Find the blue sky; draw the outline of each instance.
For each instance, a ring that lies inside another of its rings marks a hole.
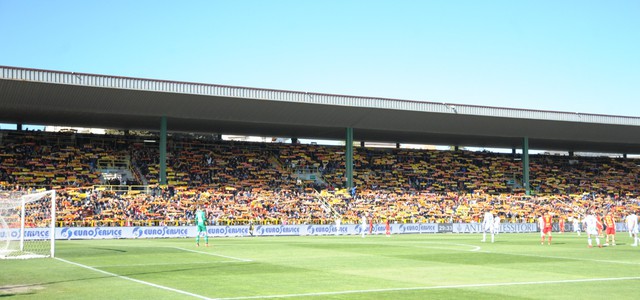
[[[619,115],[640,116],[640,1],[454,1],[329,1],[30,1],[0,0],[0,65],[242,86],[480,105]]]

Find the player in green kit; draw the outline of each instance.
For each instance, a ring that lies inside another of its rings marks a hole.
[[[207,221],[206,214],[204,210],[201,209],[203,208],[199,205],[196,211],[195,216],[195,220],[198,232],[196,238],[196,246],[199,247],[200,236],[204,234],[205,242],[205,246],[208,247],[209,245],[208,240],[208,236],[206,227]]]

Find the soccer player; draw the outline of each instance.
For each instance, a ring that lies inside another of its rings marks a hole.
[[[493,233],[497,235],[499,233],[500,229],[500,223],[501,221],[500,214],[496,214],[495,218],[494,216],[493,229]]]
[[[483,229],[483,238],[480,242],[486,242],[486,236],[487,232],[491,232],[491,240],[492,244],[494,241],[494,233],[493,229],[494,225],[494,218],[492,213],[489,209],[487,212],[485,212],[482,225]]]
[[[391,231],[390,226],[390,222],[388,216],[385,223],[385,232],[387,237],[390,237]]]
[[[560,234],[563,234],[565,229],[565,222],[564,217],[561,216],[559,219],[559,230]]]
[[[637,215],[632,212],[631,213],[631,214],[626,217],[626,224],[630,235],[633,239],[633,243],[631,246],[635,247],[638,246],[638,240],[639,242],[638,233],[638,219]]]
[[[577,234],[579,236],[581,235],[580,220],[578,216],[574,217],[572,222],[573,224],[573,229]]]
[[[361,220],[362,227],[361,231],[361,235],[363,239],[364,238],[366,233],[367,224],[367,220],[366,213],[362,213]]]
[[[545,244],[544,243],[545,235],[548,236],[548,245],[552,244],[551,243],[552,237],[552,217],[549,212],[550,211],[546,211],[544,215],[542,217],[542,224],[541,245]]]
[[[605,246],[609,246],[609,240],[611,237],[611,244],[612,246],[616,246],[615,239],[616,228],[615,227],[615,220],[611,212],[612,211],[608,211],[604,218],[604,225],[606,226],[605,233],[606,235]]]
[[[596,229],[597,227],[598,236],[602,236],[602,232],[604,227],[603,224],[602,219],[600,215],[596,213],[594,213],[594,215],[596,219]]]
[[[541,215],[538,219],[538,225],[540,230],[541,238],[544,239],[544,223],[543,218]]]
[[[588,237],[588,247],[592,249],[592,236],[595,236],[597,246],[601,248],[600,240],[598,235],[597,222],[594,211],[590,211],[585,217],[584,219],[584,223],[586,228],[586,233]]]
[[[204,235],[205,242],[205,246],[208,247],[209,245],[208,240],[207,227],[206,229],[207,220],[206,213],[199,204],[198,206],[195,215],[195,220],[198,232],[196,238],[196,247],[199,247],[200,237],[202,235]]]

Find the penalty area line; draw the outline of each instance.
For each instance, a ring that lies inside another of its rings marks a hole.
[[[234,257],[228,256],[212,253],[183,248],[179,247],[170,247],[168,248],[172,248],[184,251],[202,254],[220,257],[226,258],[239,261],[246,262],[252,262],[252,260]]]
[[[353,294],[374,293],[404,291],[429,290],[442,289],[480,288],[487,287],[509,286],[528,285],[562,284],[567,283],[581,283],[588,282],[611,281],[634,280],[640,280],[640,277],[619,277],[617,278],[599,278],[577,279],[564,280],[546,281],[514,282],[493,283],[475,284],[450,285],[438,286],[413,287],[360,290],[352,290],[329,292],[306,293],[294,294],[269,295],[259,296],[234,297],[230,298],[219,298],[219,300],[230,300],[253,299],[284,298],[323,296]]]
[[[215,299],[181,290],[168,287],[152,283],[113,273],[105,271],[89,266],[59,258],[56,257],[55,259],[63,262],[83,268],[96,272],[126,280],[153,287],[185,295],[201,299],[210,300]]]

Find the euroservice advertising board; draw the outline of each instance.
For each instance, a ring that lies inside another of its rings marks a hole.
[[[337,225],[258,225],[251,227],[247,225],[241,226],[207,226],[207,234],[212,237],[274,236],[336,235],[360,235],[364,229],[365,234],[386,234],[386,224],[376,224],[363,226],[359,224]],[[55,228],[55,239],[105,239],[136,238],[179,238],[196,237],[197,231],[195,226],[143,226],[139,227],[69,227]],[[482,224],[478,223],[408,223],[406,224],[390,224],[390,234],[447,233],[482,233]],[[501,223],[500,233],[522,233],[539,231],[536,223]],[[25,238],[30,240],[49,239],[49,228],[26,228],[25,233]],[[0,240],[18,240],[20,236],[20,230],[16,228],[0,229]],[[627,232],[626,224],[622,223],[616,223],[617,232]]]

